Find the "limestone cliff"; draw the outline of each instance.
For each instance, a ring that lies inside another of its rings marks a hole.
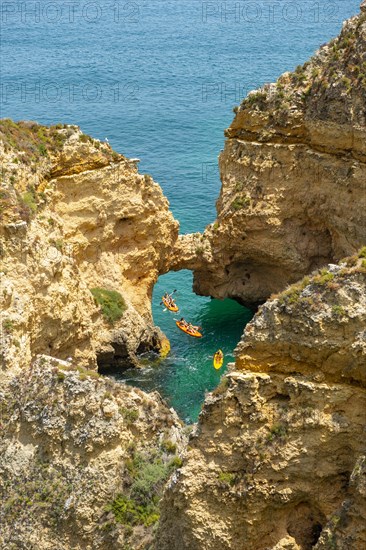
[[[157,393],[147,394],[139,390],[118,384],[95,373],[42,355],[30,368],[25,366],[19,376],[10,376],[9,371],[0,374],[0,546],[1,550],[125,550],[129,548],[136,550],[150,547],[155,526],[159,516],[158,503],[166,480],[180,463],[179,455],[184,441],[181,423],[174,412],[167,407]]]
[[[250,95],[239,107],[220,160],[222,182],[217,221],[200,234],[181,236],[159,186],[148,176],[139,175],[136,160],[130,160],[72,126],[43,127],[35,123],[4,121],[0,124],[2,175],[0,194],[0,359],[0,547],[8,549],[47,550],[150,549],[159,516],[158,504],[165,482],[170,478],[155,543],[156,550],[326,550],[358,550],[366,545],[365,521],[366,319],[366,250],[303,279],[303,275],[355,251],[365,243],[366,225],[366,16],[364,7],[361,15],[346,22],[339,37],[321,49],[310,62]],[[94,370],[98,366],[136,364],[138,352],[168,347],[151,318],[151,291],[159,273],[186,267],[195,271],[195,291],[221,298],[229,296],[247,304],[259,303],[295,281],[301,281],[265,302],[247,328],[237,350],[236,365],[207,399],[186,451],[181,422],[157,394],[147,394],[100,377]]]
[[[160,550],[270,550],[298,550],[319,549],[358,550],[366,545],[365,442],[366,406],[366,246],[360,254],[339,265],[331,265],[264,304],[247,327],[236,351],[236,364],[215,391],[206,399],[195,435],[190,439],[183,467],[165,495],[156,548]]]
[[[217,221],[207,228],[202,237],[190,235],[178,241],[171,269],[194,268],[194,289],[197,293],[218,298],[232,297],[248,305],[263,302],[272,292],[277,292],[319,267],[353,253],[366,242],[366,14],[364,6],[360,15],[345,22],[339,37],[321,47],[314,57],[291,73],[283,74],[275,84],[268,84],[258,91],[250,93],[237,110],[234,121],[226,132],[227,140],[219,161],[222,186],[217,205]]]
[[[0,272],[1,329],[0,350],[3,366],[9,368],[21,363],[26,364],[37,354],[44,353],[63,359],[74,358],[78,365],[94,366],[136,364],[136,353],[150,349],[159,349],[166,344],[160,331],[153,326],[151,311],[151,293],[159,273],[165,270],[166,258],[178,235],[178,224],[173,218],[161,189],[149,176],[139,174],[136,163],[113,151],[110,146],[83,134],[77,127],[59,125],[48,128],[31,122],[16,123],[5,119],[0,126],[2,173],[0,204],[1,225]]]
[[[158,504],[166,481],[181,463],[180,457],[185,441],[183,424],[157,393],[148,394],[102,377],[95,370],[96,366],[127,366],[138,362],[137,354],[150,349],[167,353],[169,344],[153,323],[151,313],[151,292],[159,273],[166,271],[166,259],[178,235],[178,224],[173,218],[161,189],[149,176],[138,174],[137,159],[130,160],[112,150],[109,145],[90,138],[73,126],[59,125],[48,128],[32,122],[15,123],[5,119],[0,122],[2,177],[0,192],[0,357],[0,547],[5,550],[84,550],[141,549],[150,548],[159,515]]]

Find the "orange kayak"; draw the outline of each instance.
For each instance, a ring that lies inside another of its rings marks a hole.
[[[189,335],[197,338],[201,338],[202,336],[202,334],[196,330],[194,329],[189,329],[183,325],[180,321],[176,321],[176,324],[180,330],[181,330]]]
[[[173,301],[172,304],[167,301],[164,297],[162,297],[162,301],[166,308],[171,311],[174,312],[178,312],[179,310],[178,306]]]

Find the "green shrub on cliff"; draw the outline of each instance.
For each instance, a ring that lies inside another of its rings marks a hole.
[[[254,91],[249,94],[248,95],[243,101],[242,104],[253,106],[255,105],[259,107],[262,107],[264,103],[267,98],[267,96],[266,92],[262,90],[257,90],[259,91]]]
[[[231,207],[234,211],[239,210],[243,208],[248,208],[251,204],[251,199],[248,195],[244,195],[246,196],[238,197],[232,202]]]
[[[6,332],[11,333],[14,327],[14,322],[10,319],[5,319],[2,323],[3,328]]]
[[[138,410],[124,407],[119,407],[119,411],[121,415],[125,420],[127,425],[130,425],[134,423],[139,418],[139,414]]]
[[[338,305],[334,305],[332,308],[332,312],[335,316],[340,317],[344,317],[346,314],[346,312],[343,306]]]
[[[325,285],[334,280],[334,274],[330,272],[325,268],[324,268],[320,270],[320,274],[314,277],[314,283],[318,284],[319,285]]]
[[[101,308],[102,313],[108,323],[113,324],[122,317],[127,307],[124,299],[119,292],[96,287],[91,289],[90,290],[96,302]]]
[[[147,527],[156,523],[159,519],[159,503],[165,483],[174,469],[182,466],[182,462],[179,457],[175,457],[167,463],[157,454],[144,455],[136,453],[131,460],[126,461],[127,470],[131,480],[130,488],[127,494],[119,494],[112,503],[107,506],[106,511],[113,512],[116,522],[127,526],[145,525]]]
[[[140,466],[140,469],[131,487],[131,498],[135,500],[139,504],[147,507],[155,501],[156,492],[163,486],[165,481],[169,475],[169,471],[167,466],[160,458],[156,458],[152,463],[143,461]]]
[[[227,485],[231,487],[235,484],[236,476],[236,474],[235,473],[227,472],[220,472],[218,478],[220,483]]]
[[[16,522],[21,512],[25,513],[29,521],[34,523],[37,519],[45,522],[53,528],[57,528],[60,522],[65,519],[66,514],[65,503],[71,494],[72,486],[62,472],[48,463],[37,457],[34,463],[29,471],[21,473],[17,484],[9,485],[7,489],[7,497],[2,503],[2,509],[6,514],[8,522]]]
[[[172,458],[168,465],[169,467],[172,471],[177,468],[181,468],[183,465],[183,460],[178,456],[174,456],[176,457]]]
[[[79,141],[83,143],[88,143],[88,142],[92,143],[94,142],[93,138],[89,135],[82,133],[79,137]]]
[[[276,439],[286,439],[287,437],[287,429],[285,425],[280,423],[277,423],[270,427],[270,432],[268,433],[266,437],[266,441],[269,443]]]
[[[25,193],[21,198],[21,199],[23,203],[30,211],[33,215],[37,210],[37,202],[36,195],[33,189]]]
[[[45,144],[43,143],[42,143],[38,145],[38,149],[40,156],[48,156],[48,152]]]
[[[47,157],[51,153],[53,154],[61,150],[68,136],[66,132],[57,125],[47,127],[39,124],[33,121],[21,121],[16,123],[10,119],[2,119],[0,122],[0,137],[4,144],[5,151],[11,148],[23,153],[20,161],[28,165],[38,160],[43,157]]]
[[[174,454],[176,453],[176,445],[173,441],[169,440],[164,440],[161,445],[162,450],[167,453]]]
[[[158,521],[159,515],[156,511],[154,506],[145,506],[139,505],[134,501],[123,495],[118,495],[111,505],[108,509],[114,513],[115,519],[118,523],[125,525],[142,525],[149,526]]]

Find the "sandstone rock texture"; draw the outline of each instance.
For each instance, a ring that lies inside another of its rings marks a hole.
[[[108,550],[133,548],[137,550],[150,547],[158,514],[157,504],[166,481],[181,461],[177,455],[184,445],[182,424],[174,412],[168,408],[157,393],[147,394],[139,390],[118,384],[95,373],[46,356],[40,356],[30,368],[24,368],[18,376],[10,376],[8,371],[0,375],[0,548],[8,550]]]
[[[185,440],[183,424],[157,393],[148,394],[99,375],[95,367],[125,367],[138,364],[138,354],[151,349],[166,354],[170,345],[151,319],[151,293],[158,276],[167,269],[166,259],[178,235],[178,227],[160,187],[149,176],[138,174],[137,163],[115,152],[106,144],[87,136],[74,126],[60,125],[47,128],[36,123],[4,120],[0,122],[2,177],[0,191],[0,358],[0,548],[8,550],[77,550],[148,549],[151,545],[159,514],[158,503],[166,482],[180,464]]]
[[[59,125],[47,128],[31,122],[16,123],[4,119],[0,128],[2,169],[3,173],[0,195],[1,228],[0,269],[1,328],[0,351],[3,367],[8,368],[22,363],[27,364],[36,355],[42,353],[64,359],[71,357],[83,366],[124,366],[137,364],[136,354],[151,349],[168,349],[168,344],[161,333],[153,324],[151,312],[151,298],[153,286],[160,272],[166,271],[166,259],[178,235],[178,223],[174,220],[160,186],[149,176],[139,174],[136,163],[113,151],[110,146],[83,134],[77,127]],[[94,300],[91,290],[96,288],[119,293],[123,304],[123,316],[103,315],[100,303]]]
[[[227,140],[219,161],[222,186],[217,205],[217,221],[207,228],[200,243],[192,244],[198,238],[191,235],[178,239],[172,269],[187,267],[194,270],[194,291],[217,298],[230,297],[248,305],[264,302],[271,293],[279,291],[315,269],[354,253],[366,241],[366,16],[363,9],[360,15],[345,22],[339,37],[322,47],[311,60],[291,73],[285,73],[277,81],[249,94],[238,109],[234,121],[226,132]]]
[[[247,327],[236,351],[236,363],[217,389],[206,400],[195,434],[189,441],[183,467],[165,495],[156,548],[160,550],[281,550],[335,549],[342,550],[358,550],[366,546],[365,439],[366,411],[366,247],[346,264],[334,265],[301,282],[264,304]]]

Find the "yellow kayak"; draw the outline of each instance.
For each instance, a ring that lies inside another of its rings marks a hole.
[[[217,370],[219,370],[222,366],[224,362],[224,355],[222,351],[223,350],[218,350],[214,355],[213,362],[214,368]]]
[[[166,299],[167,298],[162,297],[162,301],[165,307],[169,310],[173,312],[178,312],[179,310],[178,306],[176,305],[174,301],[173,300],[170,304]]]
[[[180,330],[181,330],[189,335],[197,338],[201,338],[202,336],[202,334],[195,329],[191,329],[187,327],[182,323],[180,321],[176,321],[176,324]]]

